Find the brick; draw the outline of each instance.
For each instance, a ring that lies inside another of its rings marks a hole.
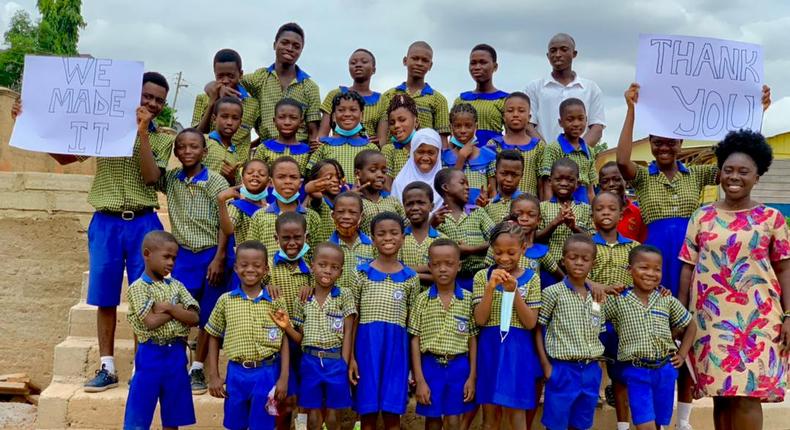
[[[92,183],[93,177],[89,175],[83,175],[61,174],[37,172],[20,173],[23,175],[25,188],[31,190],[54,190],[79,192],[87,194],[90,189]]]

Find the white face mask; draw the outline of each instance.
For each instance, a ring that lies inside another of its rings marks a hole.
[[[500,332],[501,340],[503,343],[509,332],[512,319],[513,305],[516,291],[508,292],[503,290],[502,295],[500,311]]]

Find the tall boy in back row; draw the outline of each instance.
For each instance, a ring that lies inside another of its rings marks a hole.
[[[87,200],[96,210],[88,227],[89,279],[87,303],[98,307],[97,314],[97,333],[101,366],[94,377],[85,384],[85,392],[98,392],[118,386],[118,382],[113,355],[116,320],[116,309],[120,302],[121,289],[125,270],[130,283],[139,278],[144,271],[144,263],[140,252],[144,236],[151,231],[164,229],[155,211],[159,206],[153,183],[144,182],[140,166],[140,148],[142,144],[150,145],[155,157],[155,168],[164,171],[173,147],[173,137],[159,130],[152,120],[162,112],[169,89],[167,81],[160,73],[146,72],[143,76],[140,106],[136,111],[138,128],[131,157],[97,157],[95,175]],[[64,165],[89,158],[74,155],[50,154],[59,164]],[[12,109],[12,117],[16,118],[22,112],[22,102],[18,101]]]

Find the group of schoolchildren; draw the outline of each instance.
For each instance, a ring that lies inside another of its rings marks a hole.
[[[304,38],[300,28],[289,23],[276,34],[277,63],[245,76],[237,53],[223,49],[214,57],[215,80],[196,101],[195,127],[182,130],[171,144],[181,167],[165,171],[171,143],[151,124],[167,93],[167,82],[159,73],[145,73],[134,156],[124,159],[100,159],[90,201],[107,220],[94,219],[91,228],[91,303],[106,308],[116,305],[120,293],[93,286],[120,280],[126,263],[130,320],[138,344],[126,411],[125,428],[149,428],[158,401],[165,428],[194,424],[193,392],[225,398],[224,426],[231,429],[290,428],[292,411],[304,409],[311,429],[340,428],[344,409],[354,407],[364,430],[374,430],[380,413],[386,429],[398,428],[412,389],[428,430],[468,428],[480,409],[484,428],[529,429],[543,396],[542,424],[551,430],[592,428],[604,367],[614,383],[620,428],[628,428],[628,412],[639,430],[669,425],[673,413],[675,384],[696,330],[690,314],[675,297],[677,281],[666,277],[677,256],[663,244],[639,245],[656,224],[678,224],[696,208],[701,187],[715,182],[715,170],[683,166],[672,142],[659,142],[657,161],[647,169],[630,162],[630,146],[598,171],[583,135],[586,129],[585,105],[578,99],[564,100],[557,114],[564,133],[545,142],[528,134],[531,101],[523,92],[463,92],[450,110],[444,97],[424,81],[433,53],[425,42],[413,43],[404,59],[408,81],[382,95],[368,90],[376,59],[366,50],[355,50],[348,63],[355,86],[334,89],[318,108],[318,88],[300,68],[283,81],[281,63],[294,62]],[[102,353],[102,369],[85,391],[98,391],[117,385],[111,349]],[[172,234],[163,231],[154,214],[155,190],[166,194]],[[660,192],[666,166],[677,166],[674,197]],[[187,372],[186,336],[194,325],[200,328],[191,366]],[[496,52],[484,44],[472,51],[474,60],[496,64]],[[626,179],[637,189],[639,208],[625,196]],[[220,349],[229,362],[223,378],[219,368]],[[100,270],[114,259],[121,261],[119,271]],[[261,143],[251,146],[250,129],[257,129]],[[631,112],[639,89],[634,86],[628,108]]]

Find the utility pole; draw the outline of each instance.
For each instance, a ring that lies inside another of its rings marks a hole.
[[[177,75],[176,81],[176,86],[174,96],[172,109],[175,111],[177,110],[176,106],[178,98],[179,90],[182,88],[188,87],[188,84],[182,82],[182,73],[180,70]],[[171,117],[169,126],[172,127],[175,120],[175,113]]]

